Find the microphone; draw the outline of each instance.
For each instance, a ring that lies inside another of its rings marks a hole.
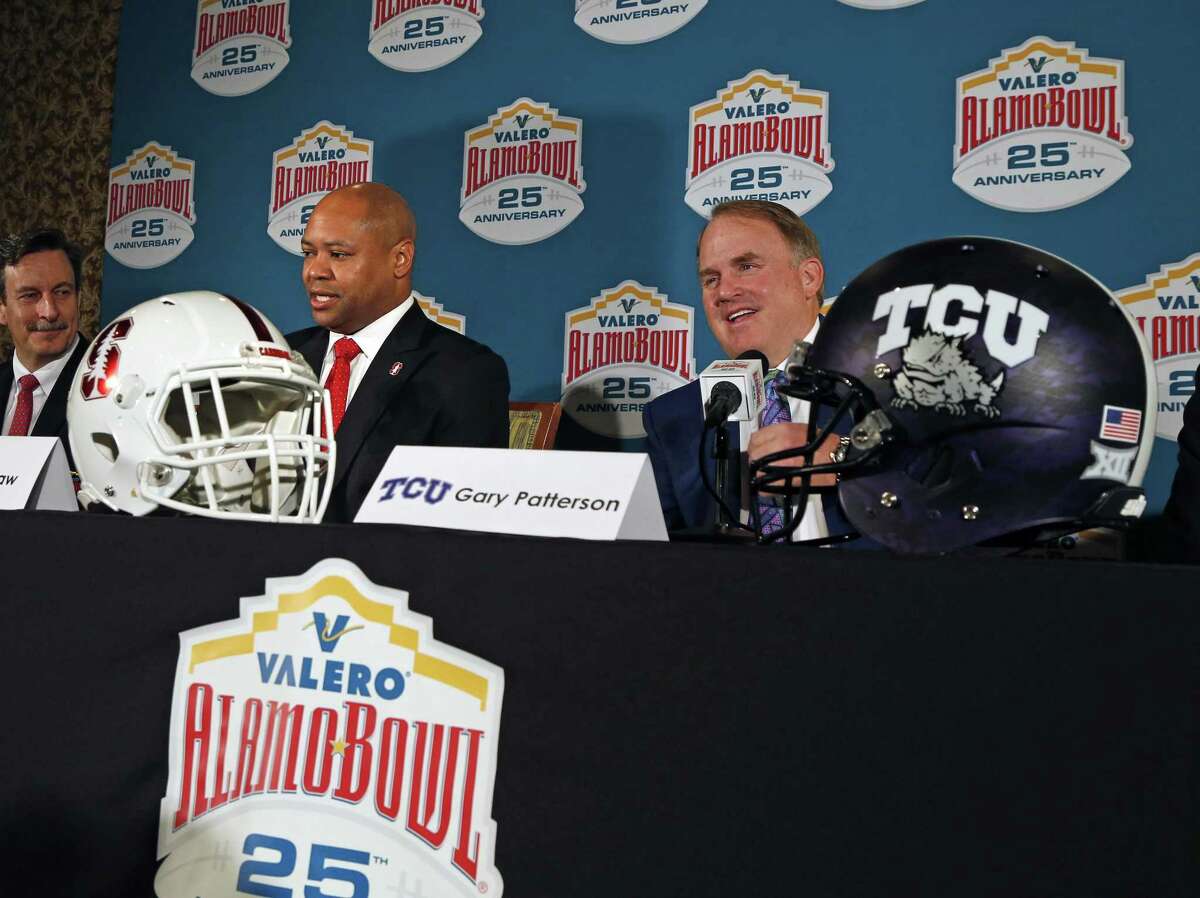
[[[735,360],[717,360],[710,364],[700,375],[703,409],[705,417],[705,428],[713,427],[727,420],[743,422],[756,421],[765,401],[764,375],[769,363],[761,351],[752,349],[744,352]]]

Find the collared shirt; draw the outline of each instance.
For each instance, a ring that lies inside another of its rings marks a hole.
[[[11,362],[13,367],[13,381],[7,399],[1,434],[7,435],[10,429],[20,391],[19,379],[27,374],[34,373],[40,385],[32,391],[32,415],[28,432],[32,434],[34,427],[49,396],[81,339],[77,333],[68,347],[61,356],[43,366],[34,372],[30,372],[20,361],[14,352]]]
[[[350,378],[347,395],[347,409],[352,401],[357,389],[373,359],[381,351],[383,343],[394,328],[415,303],[415,298],[411,293],[409,298],[399,305],[354,334],[343,334],[331,331],[319,381],[323,386],[326,382],[334,361],[334,344],[344,336],[349,336],[357,343],[361,351],[351,362]]]
[[[804,517],[792,536],[792,542],[829,536],[823,510],[821,494],[812,494],[808,498]],[[787,396],[792,423],[805,423],[809,420],[810,404],[807,400]],[[803,339],[804,342],[813,343],[820,327],[820,317],[818,316],[811,329]],[[782,369],[786,362],[786,358],[778,362],[777,369]],[[793,515],[798,510],[793,507]]]

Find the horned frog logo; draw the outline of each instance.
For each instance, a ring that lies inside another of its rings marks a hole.
[[[991,418],[999,417],[999,410],[992,405],[1004,384],[1004,370],[989,382],[985,382],[982,372],[965,353],[962,347],[963,336],[948,336],[927,329],[912,341],[902,351],[902,366],[892,382],[896,395],[891,402],[894,407],[916,409],[920,407],[932,408],[936,411],[961,416],[967,413],[967,404],[971,404],[973,411]]]

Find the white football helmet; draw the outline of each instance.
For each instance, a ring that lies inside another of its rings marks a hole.
[[[118,316],[97,335],[75,374],[68,402],[70,444],[81,481],[79,498],[85,506],[98,502],[113,510],[142,516],[162,507],[196,515],[229,519],[319,523],[329,498],[335,461],[334,441],[320,435],[333,432],[329,409],[318,380],[302,356],[289,348],[281,332],[259,311],[232,297],[203,291],[171,294],[141,303]]]

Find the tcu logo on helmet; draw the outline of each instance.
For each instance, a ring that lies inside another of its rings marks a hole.
[[[960,416],[969,410],[995,419],[1001,413],[993,404],[1004,386],[1005,368],[988,377],[962,344],[981,330],[984,347],[993,359],[1010,369],[1033,358],[1041,336],[1046,332],[1049,317],[1042,309],[1000,291],[988,290],[985,297],[971,285],[949,284],[934,291],[932,283],[898,288],[878,296],[872,320],[888,317],[886,331],[877,339],[876,356],[902,348],[902,366],[892,382],[896,395],[891,402],[895,407],[924,408]],[[923,331],[914,338],[907,322],[908,312],[915,308],[926,308]],[[1010,317],[1015,315],[1019,322],[1014,339],[1008,339]]]
[[[110,323],[95,340],[87,359],[87,370],[81,378],[81,391],[85,401],[107,396],[111,389],[111,379],[116,376],[119,369],[121,352],[118,342],[125,339],[133,326],[133,319],[123,318]]]

